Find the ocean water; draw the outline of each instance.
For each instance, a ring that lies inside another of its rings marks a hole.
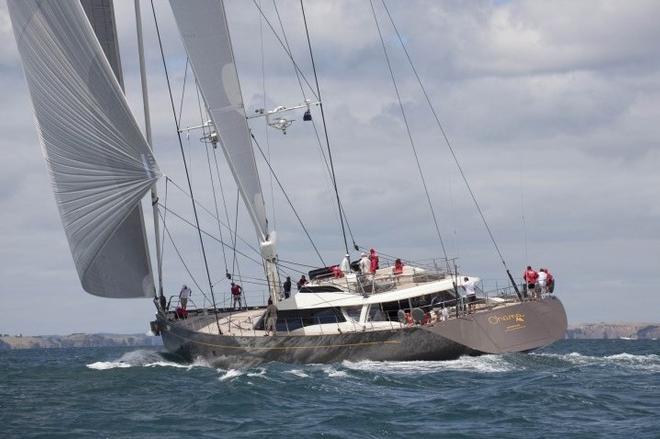
[[[200,361],[188,365],[170,361],[155,348],[88,348],[12,351],[0,351],[0,438],[182,438],[251,437],[299,438],[482,437],[486,438],[599,437],[660,438],[660,341],[616,340],[565,340],[531,354],[471,357],[445,362],[347,362],[327,365],[296,365],[272,363],[245,369],[216,369]]]

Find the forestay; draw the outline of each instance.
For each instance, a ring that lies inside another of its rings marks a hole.
[[[208,111],[218,133],[229,166],[261,241],[266,240],[268,229],[262,192],[247,122],[224,9],[223,0],[200,0],[192,3],[184,0],[169,0],[195,75]]]
[[[43,153],[49,169],[56,201],[83,289],[92,294],[109,297],[150,297],[155,291],[144,233],[143,221],[137,208],[141,199],[161,174],[156,162],[130,111],[120,87],[79,2],[71,1],[8,0],[9,10],[37,121]]]

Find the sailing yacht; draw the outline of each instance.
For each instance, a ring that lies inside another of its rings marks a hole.
[[[479,282],[479,278],[458,272],[446,257],[441,265],[423,266],[414,263],[364,270],[352,263],[350,270],[324,267],[309,271],[309,281],[290,297],[284,297],[281,284],[276,234],[267,221],[265,204],[253,148],[253,139],[244,107],[223,0],[199,0],[195,4],[182,0],[169,1],[213,130],[210,136],[221,148],[257,237],[270,299],[278,308],[275,332],[266,331],[266,304],[237,310],[210,305],[178,312],[175,298],[167,301],[162,284],[157,182],[161,174],[152,146],[149,126],[143,135],[129,108],[122,89],[111,3],[98,2],[95,14],[88,14],[79,1],[8,0],[9,10],[35,113],[42,147],[53,185],[55,198],[83,289],[97,296],[118,298],[151,297],[158,311],[150,329],[162,337],[166,350],[189,361],[201,356],[216,364],[252,364],[267,361],[318,363],[351,360],[444,360],[469,355],[532,351],[564,337],[567,321],[562,302],[551,293],[528,298],[509,275],[511,287],[483,293],[469,307],[460,291]],[[151,191],[155,227],[159,284],[155,284],[149,255],[141,199]],[[272,126],[286,130],[286,119],[270,120]],[[104,14],[97,7],[105,3]],[[94,0],[82,0],[89,6]]]

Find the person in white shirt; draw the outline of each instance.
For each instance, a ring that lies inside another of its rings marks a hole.
[[[188,298],[189,298],[191,294],[191,290],[184,284],[181,289],[179,295],[181,307],[182,309],[186,310],[187,306]]]
[[[370,269],[371,263],[369,258],[365,252],[362,252],[361,257],[359,264],[360,270],[362,274],[366,274],[370,273]]]
[[[543,268],[541,268],[538,273],[538,277],[535,291],[537,299],[539,299],[543,296],[541,295],[546,292],[547,282],[547,274]]]
[[[441,320],[443,321],[447,321],[449,317],[449,313],[447,308],[443,305],[441,311]]]
[[[350,265],[350,258],[349,254],[346,254],[342,260],[340,266],[340,270],[345,274],[347,274],[351,272]]]
[[[467,277],[464,277],[463,289],[465,290],[465,294],[468,306],[468,312],[471,313],[475,305],[476,299],[476,294],[475,290],[476,286],[476,282]]]

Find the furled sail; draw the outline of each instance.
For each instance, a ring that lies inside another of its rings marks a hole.
[[[225,14],[223,0],[201,0],[193,2],[182,0],[170,0],[172,9],[202,95],[212,121],[217,131],[229,166],[261,241],[267,240],[268,230],[263,197],[246,117]]]
[[[43,151],[49,171],[58,208],[83,288],[91,294],[108,297],[151,297],[155,292],[152,272],[144,238],[143,222],[138,207],[141,199],[160,176],[159,168],[129,109],[124,96],[79,1],[8,0],[9,12],[32,100]]]

